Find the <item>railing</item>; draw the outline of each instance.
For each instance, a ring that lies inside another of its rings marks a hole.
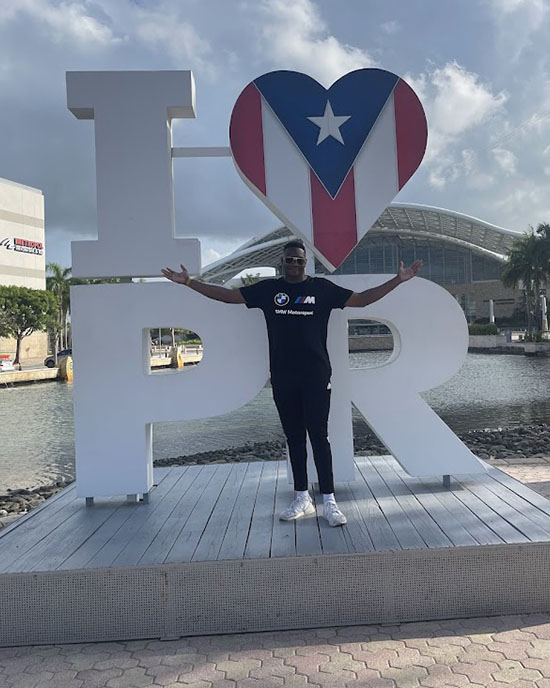
[[[198,355],[203,353],[203,346],[201,345],[188,346],[182,345],[184,346],[179,347],[180,352],[185,355]]]
[[[151,346],[151,356],[157,358],[170,357],[172,348],[171,346],[157,346]],[[179,351],[183,354],[193,355],[197,355],[203,352],[203,345],[195,345],[189,346],[180,344],[177,347]]]

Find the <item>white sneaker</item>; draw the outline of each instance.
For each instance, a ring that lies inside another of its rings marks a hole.
[[[295,520],[304,516],[315,513],[316,509],[310,497],[306,499],[295,499],[279,516],[280,520]]]
[[[327,520],[330,526],[335,527],[344,525],[348,522],[345,516],[341,511],[336,503],[337,502],[330,501],[324,504],[324,516]]]

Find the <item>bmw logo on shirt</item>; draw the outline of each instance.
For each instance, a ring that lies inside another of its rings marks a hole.
[[[286,293],[280,292],[275,295],[274,300],[275,304],[279,306],[284,306],[288,304],[290,299],[289,298],[289,297]]]

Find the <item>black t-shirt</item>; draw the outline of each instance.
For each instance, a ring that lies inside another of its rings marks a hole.
[[[330,379],[331,369],[326,343],[328,322],[331,310],[335,308],[343,308],[346,302],[353,292],[337,285],[327,279],[308,276],[304,281],[295,283],[280,279],[267,279],[240,289],[248,308],[260,308],[264,314],[268,330],[271,377],[282,381],[293,375],[323,377]]]

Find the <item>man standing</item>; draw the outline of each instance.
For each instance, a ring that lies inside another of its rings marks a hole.
[[[271,378],[274,399],[287,441],[294,480],[295,498],[280,515],[281,520],[293,520],[316,512],[308,490],[306,432],[310,439],[324,504],[324,515],[330,526],[342,526],[348,521],[335,502],[331,450],[328,438],[328,420],[330,405],[330,389],[331,367],[326,345],[328,321],[332,308],[363,307],[380,299],[400,284],[414,277],[423,265],[419,259],[406,269],[401,261],[397,276],[379,286],[359,293],[336,285],[328,279],[305,275],[306,257],[304,244],[297,239],[287,243],[283,249],[281,278],[263,280],[253,285],[233,290],[192,279],[183,265],[180,273],[164,267],[162,274],[170,280],[185,285],[210,298],[228,303],[245,304],[249,308],[260,308],[264,314],[268,331]]]

